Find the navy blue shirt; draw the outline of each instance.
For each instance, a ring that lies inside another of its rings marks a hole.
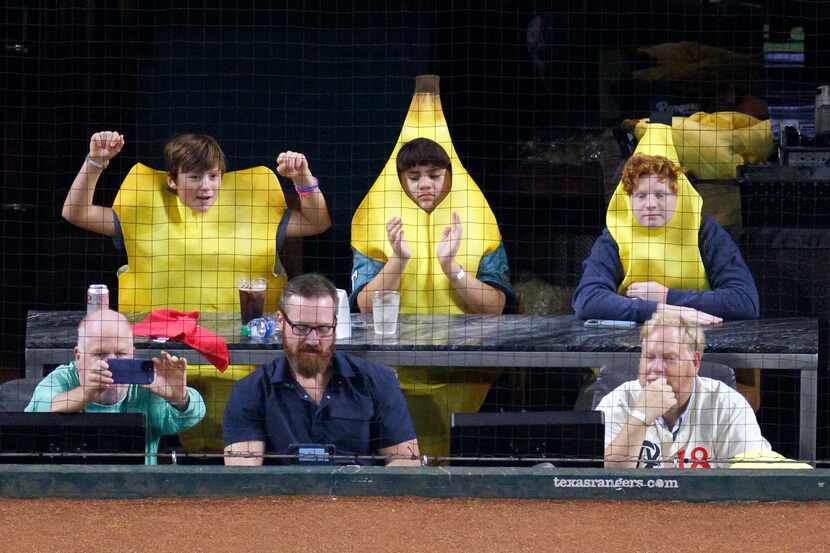
[[[337,455],[374,455],[378,450],[415,439],[416,435],[395,372],[388,367],[371,363],[359,357],[336,352],[332,361],[330,381],[323,394],[319,405],[315,404],[293,377],[285,357],[260,366],[255,372],[240,380],[235,384],[225,409],[223,427],[225,445],[248,441],[264,441],[266,454],[288,454],[290,444],[335,444]]]
[[[712,218],[704,216],[699,233],[698,241],[702,259],[711,290],[706,291],[673,289],[668,291],[666,304],[688,307],[728,320],[758,319],[759,315],[759,298],[754,280],[737,246],[728,233]],[[578,319],[607,319],[643,322],[649,319],[656,308],[656,302],[627,297],[618,293],[617,288],[625,278],[617,244],[606,228],[595,242],[589,256],[583,263],[583,273],[571,303]]]

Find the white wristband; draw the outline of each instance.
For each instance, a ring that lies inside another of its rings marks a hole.
[[[96,161],[89,156],[86,156],[86,161],[91,165],[95,167],[103,170],[104,169],[108,166],[109,162],[108,160],[105,160],[103,164],[97,161]]]
[[[463,268],[461,268],[455,275],[455,280],[457,281],[462,281],[466,273],[465,272]]]

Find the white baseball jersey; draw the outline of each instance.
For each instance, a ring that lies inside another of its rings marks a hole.
[[[661,416],[647,430],[639,455],[638,467],[716,468],[728,466],[735,456],[751,451],[770,450],[770,445],[762,436],[753,410],[743,396],[721,381],[703,377],[696,377],[691,396],[685,411],[671,430]],[[638,381],[634,380],[622,384],[603,398],[596,409],[605,414],[605,447],[611,443],[627,422],[631,406],[643,391]]]

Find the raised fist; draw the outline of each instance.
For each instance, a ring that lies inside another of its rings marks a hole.
[[[124,145],[124,137],[120,133],[113,131],[102,131],[94,134],[90,137],[89,154],[89,158],[101,164],[105,165],[120,152]]]
[[[291,179],[311,176],[309,165],[306,158],[302,153],[290,151],[280,153],[277,157],[277,171],[280,175]]]

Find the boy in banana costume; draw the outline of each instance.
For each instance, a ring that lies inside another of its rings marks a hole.
[[[277,155],[277,172],[292,180],[300,199],[300,210],[287,209],[281,187],[272,170],[262,167],[226,173],[225,156],[217,142],[207,135],[183,134],[170,139],[164,149],[166,171],[158,171],[137,163],[126,177],[111,208],[93,204],[94,190],[102,172],[124,146],[124,137],[116,131],[96,132],[90,139],[89,152],[66,197],[62,214],[67,221],[81,228],[113,238],[117,246],[127,250],[128,265],[119,270],[118,312],[144,313],[161,308],[206,312],[239,312],[238,283],[240,278],[264,278],[268,284],[264,311],[274,312],[286,279],[278,255],[285,238],[318,235],[330,227],[330,219],[326,202],[303,154],[289,151]],[[187,438],[186,445],[191,450],[222,450],[221,415],[233,382],[252,371],[254,367],[230,365],[223,374],[208,366],[189,365],[188,381],[202,392],[208,409],[204,423]]]
[[[390,290],[401,293],[401,313],[426,315],[495,314],[515,310],[515,294],[510,283],[507,258],[495,217],[481,192],[457,160],[452,160],[443,147],[435,141],[421,137],[404,143],[395,157],[394,173],[389,165],[356,210],[352,225],[353,269],[352,276],[352,301],[364,314],[372,311],[372,292]],[[408,400],[422,450],[433,457],[448,454],[448,420],[453,412],[478,411],[498,372],[464,368],[433,371],[402,367],[398,371],[402,389]]]
[[[462,181],[454,187],[451,159],[439,144],[427,138],[418,138],[403,144],[396,158],[396,168],[400,184],[397,190],[370,191],[353,218],[353,241],[354,253],[353,294],[361,312],[372,312],[372,292],[386,290],[401,291],[401,311],[405,313],[438,314],[502,314],[508,299],[513,302],[514,295],[509,279],[507,258],[496,220],[479,190],[472,190]],[[462,222],[461,212],[469,219]]]
[[[610,201],[607,213],[607,228],[596,241],[589,256],[583,263],[583,274],[574,295],[573,306],[578,318],[627,320],[641,322],[647,321],[661,303],[683,307],[685,316],[696,320],[698,324],[712,324],[727,320],[756,319],[759,315],[759,300],[754,280],[737,246],[726,231],[712,218],[702,216],[702,199],[680,168],[672,139],[672,129],[667,125],[651,123],[625,167],[622,179]]]

